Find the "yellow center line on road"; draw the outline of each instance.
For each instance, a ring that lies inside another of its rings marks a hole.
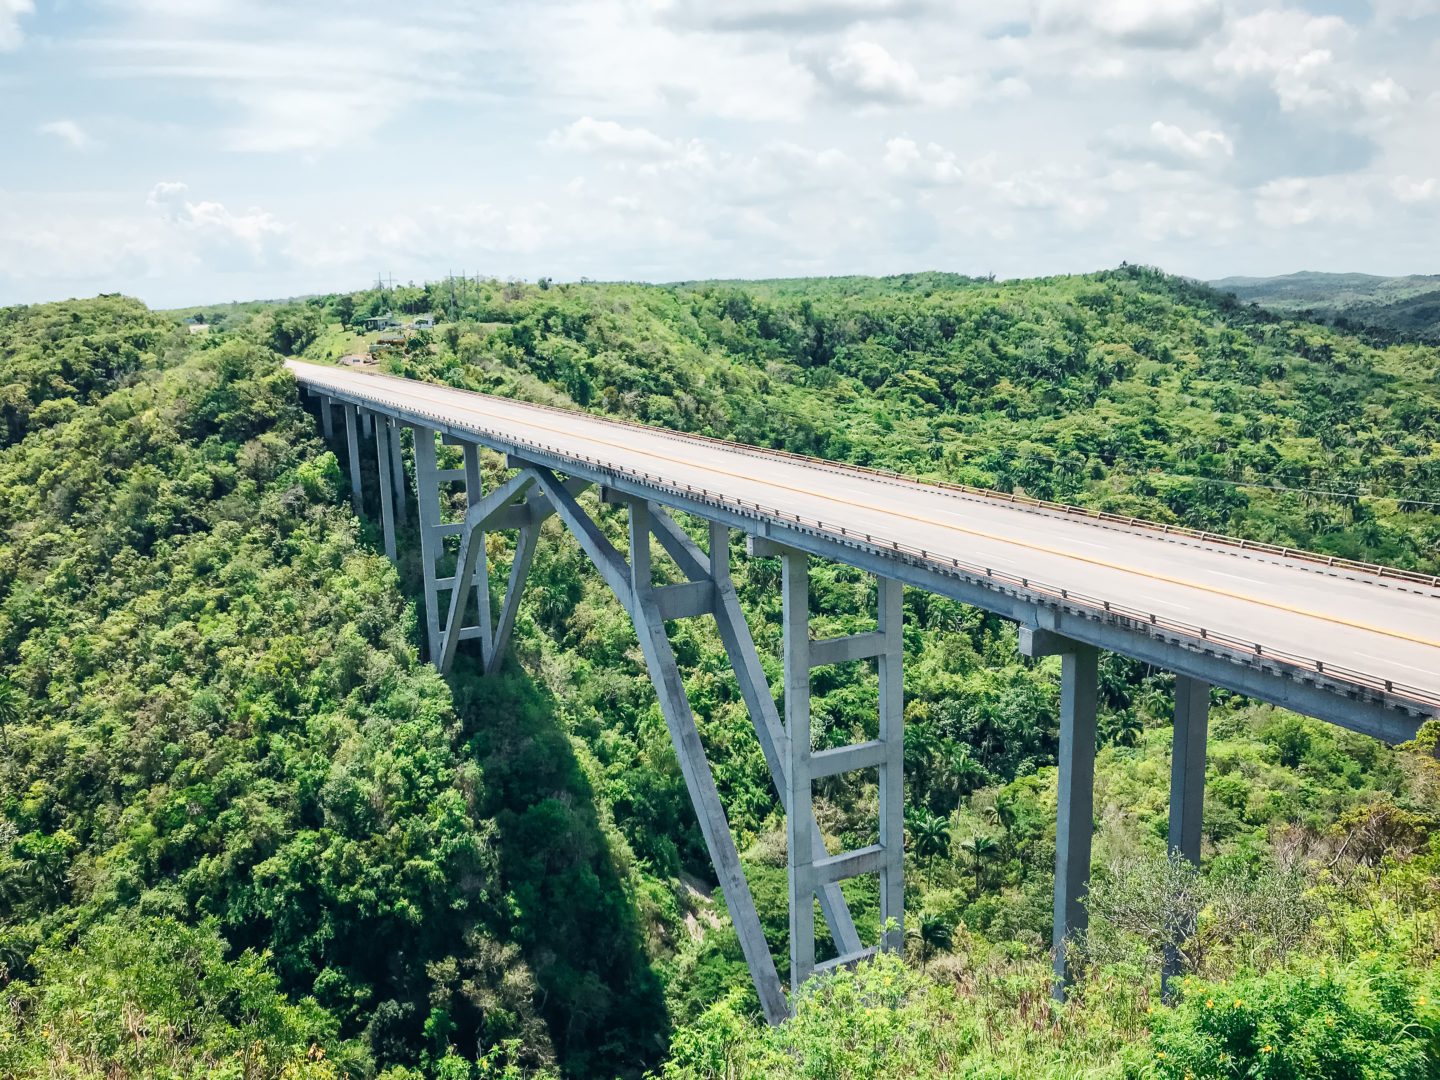
[[[827,500],[985,539],[1009,544],[1047,554],[1202,591],[1227,598],[1253,603],[1270,608],[1440,649],[1440,641],[1415,635],[1222,588],[1011,537],[1002,536],[904,511],[884,509],[835,495],[824,495]],[[805,495],[816,494],[812,490],[765,479],[585,434],[584,439],[615,449],[746,481]],[[556,435],[574,438],[574,431],[489,411],[468,403],[460,405],[447,395],[438,397],[410,387],[429,386],[410,380],[402,380],[408,384],[402,392],[432,404],[443,404],[495,420],[526,425]],[[577,419],[605,423],[603,419],[577,413]],[[472,392],[452,388],[450,392],[468,395]]]

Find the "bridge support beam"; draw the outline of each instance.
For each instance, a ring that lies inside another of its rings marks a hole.
[[[1170,857],[1182,859],[1199,866],[1201,844],[1210,686],[1205,682],[1182,675],[1176,675],[1168,845]],[[1162,996],[1169,1001],[1171,980],[1183,971],[1183,960],[1174,945],[1167,945],[1162,968]],[[1180,917],[1183,923],[1177,929],[1182,937],[1193,933],[1195,912],[1183,912]]]
[[[385,423],[388,434],[388,451],[391,462],[390,472],[394,488],[396,518],[402,523],[408,520],[406,484],[401,436],[402,426],[396,419],[387,417]]]
[[[333,439],[334,435],[333,428],[333,402],[330,396],[321,394],[318,398],[323,437],[327,442]]]
[[[486,550],[485,530],[509,512],[527,509],[510,503],[534,483],[534,473],[526,473],[504,485],[488,498],[483,494],[478,445],[452,440],[463,448],[463,468],[441,470],[438,466],[436,430],[414,427],[414,454],[429,660],[443,673],[451,669],[460,641],[480,640],[481,659],[487,671],[496,670],[509,630],[503,615],[500,635],[493,630]],[[525,538],[523,527],[506,601],[510,624],[534,547],[534,537]],[[464,482],[466,494],[467,514],[461,522],[444,522],[441,507],[441,483]],[[439,576],[447,535],[459,535],[460,545],[453,574],[447,577]],[[475,597],[476,623],[466,625],[472,590]],[[443,613],[440,594],[448,594]]]
[[[440,623],[433,661],[442,674],[451,669],[460,640],[479,639],[484,673],[493,674],[499,670],[514,626],[519,603],[543,521],[556,511],[548,497],[534,492],[538,474],[520,462],[521,473],[487,496],[482,491],[478,446],[464,443],[465,467],[460,472],[466,483],[467,509],[465,520],[455,524],[437,523],[431,535],[459,534],[460,542],[454,573],[449,578],[436,577],[427,601],[439,612],[439,592],[449,592],[448,611]],[[517,529],[518,535],[498,625],[493,621],[486,550],[486,530]],[[475,594],[476,622],[471,626],[464,623],[472,587]],[[567,480],[561,486],[572,495],[589,486],[587,481]],[[434,470],[438,500],[438,483],[455,470]]]
[[[392,460],[389,450],[389,428],[384,418],[380,416],[375,424],[376,456],[377,461],[383,543],[386,556],[392,564],[397,564],[396,529],[391,464]]]
[[[878,577],[877,631],[821,640],[811,640],[808,598],[809,554],[751,537],[748,548],[755,555],[778,555],[782,562],[783,641],[785,680],[787,827],[792,992],[797,993],[813,973],[852,963],[874,953],[861,947],[857,938],[835,934],[839,956],[818,966],[815,959],[814,906],[818,894],[826,910],[825,887],[833,887],[838,895],[839,880],[874,872],[880,880],[881,948],[896,949],[903,947],[903,779],[902,584],[896,580]],[[815,752],[811,746],[810,681],[813,668],[839,662],[876,657],[879,670],[879,717],[876,740]],[[813,809],[813,782],[825,776],[876,767],[879,781],[879,844],[830,856],[817,834]]]
[[[1067,949],[1088,927],[1088,913],[1083,903],[1090,875],[1093,822],[1096,719],[1098,696],[1098,648],[1041,629],[1021,627],[1020,652],[1031,657],[1060,654],[1062,663],[1061,714],[1058,772],[1058,803],[1054,897],[1053,941],[1055,978],[1054,997],[1063,1001],[1074,974],[1067,961]]]
[[[357,427],[357,406],[345,402],[344,407],[352,503],[355,513],[359,516],[363,511],[363,493],[360,463],[359,441]]]
[[[428,655],[432,662],[439,659],[441,647],[436,567],[444,548],[439,501],[439,480],[436,455],[436,431],[416,425],[413,429],[416,493],[417,499]]]
[[[362,437],[368,440],[372,435],[372,416],[369,410],[361,410]]]
[[[650,503],[651,529],[685,575],[694,583],[710,581],[714,592],[714,615],[721,640],[726,651],[788,822],[790,814],[789,741],[751,633],[739,604],[730,569],[730,527],[717,522],[709,522],[709,554],[704,553],[658,504]],[[838,882],[825,882],[819,888],[820,906],[840,956],[855,956],[865,951]],[[809,840],[812,862],[829,856],[813,812],[810,816]]]
[[[695,812],[764,1013],[769,1023],[778,1024],[788,1016],[788,1008],[703,746],[665,628],[664,597],[676,595],[654,585],[650,557],[651,518],[649,505],[642,499],[628,500],[630,523],[630,560],[628,564],[579,506],[571,492],[548,469],[535,467],[534,473],[549,504],[573,534],[632,619]],[[711,604],[692,605],[687,614],[699,614],[714,608]]]
[[[538,541],[539,529],[538,525],[524,526],[518,532],[510,573],[498,623],[496,624],[484,665],[485,674],[492,675],[499,671],[513,631],[519,602]]]

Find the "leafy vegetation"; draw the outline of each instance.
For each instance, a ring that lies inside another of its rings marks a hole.
[[[414,617],[387,562],[359,543],[353,518],[341,507],[339,466],[319,444],[274,353],[241,338],[211,339],[191,351],[131,303],[104,301],[42,307],[11,323],[7,376],[49,389],[33,372],[50,369],[89,388],[63,415],[31,411],[26,435],[0,453],[6,543],[0,556],[0,645],[16,704],[5,719],[0,947],[7,979],[47,978],[34,950],[129,913],[211,919],[232,953],[266,953],[284,992],[314,999],[376,1065],[425,1063],[455,1044],[480,1049],[518,1038],[531,1066],[597,1051],[594,1030],[614,1040],[611,1070],[635,1060],[645,1029],[646,976],[627,907],[594,903],[579,912],[589,925],[546,920],[523,897],[577,879],[601,890],[609,865],[585,845],[585,815],[577,813],[566,852],[540,862],[524,832],[532,812],[557,825],[547,840],[567,836],[545,803],[584,788],[559,762],[530,774],[539,787],[487,789],[445,686],[410,644]],[[154,335],[155,350],[107,367],[73,363],[81,340],[47,348],[50,325],[103,325],[118,315]],[[511,708],[518,737],[536,738],[533,703],[497,702],[490,719]],[[551,932],[573,931],[580,944],[550,952]],[[570,1024],[552,1039],[543,1003]]]
[[[805,1075],[1221,1076],[1232,1062],[1259,1075],[1431,1076],[1435,955],[1440,781],[1432,758],[1215,692],[1201,871],[1164,860],[1173,678],[1117,656],[1103,657],[1091,935],[1077,1000],[1061,1009],[1048,996],[1058,663],[1018,658],[1014,628],[988,614],[921,592],[906,595],[907,965],[892,957],[813,985],[784,1031],[765,1031],[627,618],[555,521],[543,528],[506,671],[484,678],[464,659],[447,683],[418,658],[416,544],[403,540],[398,568],[378,556],[374,521],[350,513],[341,466],[320,442],[275,349],[323,358],[356,346],[361,319],[390,311],[441,316],[383,363],[415,377],[928,476],[978,483],[1419,569],[1440,570],[1440,354],[1415,342],[1376,346],[1332,328],[1286,320],[1158,272],[1130,267],[1095,275],[1003,284],[942,274],[667,286],[461,282],[208,310],[204,336],[119,297],[0,311],[0,519],[0,996],[0,1069],[29,1077],[58,1059],[76,1076],[382,1076],[389,1080],[559,1072],[574,1077]],[[715,630],[687,619],[671,635],[776,958],[788,955],[783,818]],[[820,747],[874,736],[875,670],[863,661],[815,672],[812,727]],[[818,635],[866,629],[875,586],[850,567],[816,566],[811,598]],[[735,582],[773,683],[780,673],[778,563],[736,554]],[[874,784],[839,776],[817,787],[817,815],[834,846],[874,841]],[[1158,959],[1168,944],[1184,951],[1194,976],[1174,1012],[1159,1003]],[[863,936],[879,934],[874,882],[846,884]],[[1223,991],[1252,1004],[1219,1027],[1204,1003]],[[492,589],[503,589],[509,540],[490,537]],[[1175,935],[1177,894],[1203,911],[1192,933]],[[588,494],[584,505],[618,541],[624,521]],[[1353,1070],[1348,1031],[1385,1044]],[[488,485],[503,476],[503,461],[484,455]]]

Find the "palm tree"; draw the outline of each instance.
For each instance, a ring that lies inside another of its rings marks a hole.
[[[933,725],[924,723],[914,723],[904,725],[903,740],[906,771],[914,778],[917,796],[923,798],[930,786],[931,767],[942,746],[938,733]]]
[[[985,815],[990,822],[1001,827],[1005,836],[1005,846],[1007,850],[1013,850],[1013,830],[1018,818],[1018,801],[1014,793],[1008,790],[1002,790],[996,794],[994,801],[985,811]]]
[[[1104,742],[1120,746],[1134,746],[1138,743],[1143,732],[1143,725],[1133,709],[1125,709],[1108,715],[1103,724],[1102,737]]]
[[[22,714],[21,696],[10,679],[0,677],[0,741],[8,752],[8,725],[19,720]]]
[[[919,940],[923,972],[928,964],[928,959],[937,952],[949,948],[952,942],[952,928],[939,915],[926,914],[921,917],[919,928],[912,927],[909,934]]]
[[[1158,720],[1167,720],[1172,717],[1174,708],[1173,693],[1163,686],[1152,682],[1142,696],[1140,702],[1140,707],[1152,717]]]
[[[959,795],[965,795],[984,784],[988,778],[986,771],[971,755],[969,746],[959,742],[948,744],[945,766],[950,782],[956,789]]]
[[[973,859],[975,873],[976,895],[980,894],[982,886],[982,874],[984,862],[998,852],[998,843],[991,837],[977,834],[962,842],[962,847]]]
[[[933,870],[934,859],[942,855],[948,855],[950,849],[951,839],[948,820],[927,810],[923,810],[913,818],[911,825],[913,849],[918,857],[924,860],[928,869]]]

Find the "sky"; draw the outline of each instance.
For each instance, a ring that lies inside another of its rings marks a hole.
[[[120,291],[166,307],[349,290],[386,278],[419,282],[461,272],[504,278],[672,280],[945,270],[1005,278],[1091,271],[1130,260],[1201,278],[1324,270],[1392,274],[1440,271],[1440,0],[1331,0],[1276,4],[1223,0],[1040,0],[982,5],[918,0],[419,0],[381,5],[365,0],[0,0],[0,305]]]

